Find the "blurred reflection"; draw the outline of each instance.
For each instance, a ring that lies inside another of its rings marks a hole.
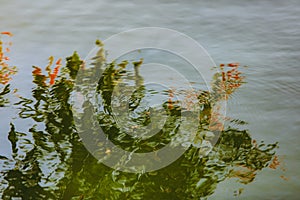
[[[11,66],[7,63],[10,59],[7,55],[10,51],[10,47],[12,46],[12,42],[5,41],[2,40],[2,36],[6,36],[11,37],[14,35],[10,32],[0,32],[0,107],[8,106],[9,100],[6,96],[10,91],[11,90],[10,87],[9,81],[11,81],[13,75],[17,72],[17,70],[15,66]]]
[[[74,81],[79,69],[84,67],[84,63],[76,53],[66,59],[66,66],[61,68],[61,62],[59,58],[55,63],[53,57],[49,57],[49,64],[46,68],[46,74],[38,67],[34,67],[33,75],[35,86],[32,91],[32,99],[21,97],[18,103],[20,118],[30,118],[36,123],[25,133],[17,131],[18,126],[12,123],[8,136],[12,149],[12,158],[0,157],[4,169],[0,173],[6,179],[2,184],[2,199],[11,199],[16,196],[25,199],[198,199],[213,194],[218,183],[228,178],[237,178],[241,183],[246,184],[252,182],[259,171],[268,166],[273,157],[276,144],[258,144],[253,141],[248,131],[229,127],[222,131],[219,139],[210,152],[205,149],[216,133],[205,130],[211,119],[211,104],[217,99],[210,99],[210,94],[206,91],[200,91],[196,93],[201,111],[199,118],[189,123],[199,123],[195,141],[188,144],[189,148],[180,158],[170,165],[157,171],[139,174],[127,173],[111,169],[100,163],[88,152],[82,143],[74,124],[70,95],[75,88]],[[98,121],[110,140],[128,151],[134,150],[142,152],[152,151],[171,141],[172,133],[180,124],[181,110],[188,110],[174,101],[167,100],[163,103],[161,112],[166,112],[166,121],[161,132],[148,138],[147,140],[135,141],[133,136],[127,134],[119,128],[110,116],[112,112],[112,96],[115,86],[123,79],[123,84],[128,84],[125,79],[133,81],[132,86],[135,92],[131,94],[129,104],[131,115],[132,126],[144,126],[149,123],[151,110],[137,110],[146,96],[146,88],[143,84],[143,78],[138,72],[138,68],[143,64],[141,60],[130,63],[126,61],[119,63],[105,63],[102,48],[94,58],[94,68],[86,68],[84,73],[92,74],[98,79],[97,92],[102,104],[97,113]],[[224,90],[228,96],[243,83],[237,64],[229,64],[230,70],[225,71],[224,65],[220,65],[221,73],[215,75],[215,81],[219,82],[213,92]],[[103,70],[100,78],[93,72],[98,66]],[[231,124],[244,124],[243,120],[231,120]],[[177,141],[182,144],[185,140],[184,136],[178,136]],[[133,65],[131,72],[127,65]],[[109,154],[110,150],[106,148],[105,153]],[[54,65],[53,72],[50,68]],[[83,116],[82,120],[88,120]]]

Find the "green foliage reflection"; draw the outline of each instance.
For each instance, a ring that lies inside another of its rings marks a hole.
[[[17,104],[20,118],[32,121],[34,125],[28,129],[28,132],[17,132],[18,126],[12,123],[8,136],[12,149],[12,158],[0,157],[4,164],[1,174],[4,178],[2,195],[2,199],[11,199],[16,196],[25,199],[198,199],[202,197],[207,197],[213,193],[218,183],[228,178],[237,178],[242,183],[246,184],[253,181],[257,172],[268,166],[273,157],[276,144],[264,145],[255,145],[248,131],[229,127],[223,130],[218,141],[210,153],[206,153],[200,144],[204,141],[209,141],[208,137],[215,133],[208,132],[206,128],[211,119],[211,100],[207,91],[203,91],[197,95],[202,111],[198,119],[189,123],[199,123],[198,136],[199,141],[195,141],[181,157],[169,166],[153,172],[138,174],[127,173],[114,170],[98,162],[87,150],[81,141],[74,123],[70,97],[75,88],[75,79],[80,68],[85,65],[76,52],[66,59],[66,65],[61,70],[61,74],[56,77],[43,75],[39,67],[34,67],[33,76],[35,85],[30,99],[21,97]],[[94,59],[94,67],[102,67],[102,74],[100,78],[94,72],[95,68],[85,69],[84,73],[92,75],[100,80],[97,85],[97,94],[101,97],[103,109],[97,113],[98,121],[109,139],[129,151],[146,152],[158,149],[170,140],[179,123],[182,108],[175,102],[169,101],[164,102],[162,112],[166,112],[166,123],[159,133],[145,140],[136,140],[116,126],[116,122],[109,117],[112,112],[112,95],[116,85],[123,77],[128,78],[134,82],[135,91],[130,98],[129,108],[131,112],[135,112],[139,115],[131,118],[134,126],[147,124],[151,110],[136,111],[145,96],[145,88],[143,84],[143,79],[138,72],[138,68],[142,65],[142,61],[133,62],[133,71],[127,70],[128,60],[121,63],[105,63],[102,47]],[[223,74],[218,74],[216,79],[224,79]],[[235,123],[243,124],[241,120],[234,120]],[[227,89],[231,91],[229,86],[225,85]],[[109,149],[104,152],[110,154]],[[179,138],[180,142],[185,138]]]

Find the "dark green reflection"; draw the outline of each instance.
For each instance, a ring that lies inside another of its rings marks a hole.
[[[191,144],[188,150],[177,160],[167,167],[156,171],[142,174],[125,173],[111,169],[98,162],[86,149],[82,143],[74,124],[70,95],[74,89],[74,79],[83,63],[76,52],[66,59],[67,63],[53,85],[45,85],[45,75],[38,73],[33,74],[35,86],[32,91],[32,99],[22,98],[16,105],[20,108],[19,118],[30,119],[35,123],[27,132],[18,132],[18,125],[12,123],[8,136],[12,149],[12,158],[0,157],[3,169],[0,173],[4,177],[2,199],[11,199],[16,196],[24,199],[175,199],[196,199],[212,195],[218,183],[228,178],[235,177],[245,184],[252,182],[257,172],[267,166],[274,154],[276,144],[264,145],[254,145],[248,131],[229,127],[221,133],[219,140],[208,155],[203,154],[203,149]],[[103,109],[96,112],[100,124],[109,139],[126,150],[137,149],[141,152],[151,151],[159,148],[167,143],[180,124],[181,108],[174,102],[166,102],[162,106],[167,114],[167,120],[162,131],[146,140],[141,140],[137,142],[130,136],[120,130],[115,121],[110,117],[111,113],[112,94],[118,80],[123,76],[130,76],[126,68],[128,62],[107,64],[99,53],[94,59],[94,67],[103,67],[103,72],[97,86],[97,92],[102,97]],[[145,91],[142,78],[138,73],[138,68],[141,62],[133,62],[134,70],[132,77],[135,82],[136,89],[130,100],[129,107],[132,112],[136,110],[144,96]],[[210,122],[211,108],[208,92],[204,91],[198,97],[202,111],[197,122],[200,134]],[[138,124],[147,124],[148,116],[144,114],[150,110],[140,112],[138,117],[134,118]],[[86,69],[85,73],[93,74],[93,68]],[[232,122],[240,124],[245,123],[237,119]]]
[[[1,92],[0,90],[0,107],[2,107],[6,106],[9,102],[8,98],[6,96],[9,92],[10,94],[10,85],[8,84],[4,86],[4,89],[3,87]]]

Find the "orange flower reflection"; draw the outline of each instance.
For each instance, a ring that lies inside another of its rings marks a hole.
[[[17,71],[16,67],[12,66],[8,66],[10,65],[6,62],[10,60],[10,58],[4,54],[10,52],[10,50],[9,48],[4,46],[5,42],[4,44],[0,38],[0,84],[6,85],[11,80],[12,80],[11,76],[15,74]],[[5,35],[12,36],[12,33],[8,32],[1,32],[2,35]],[[8,46],[11,46],[11,42],[9,42],[10,45]]]
[[[61,58],[57,60],[55,64],[56,64],[55,68],[54,68],[52,73],[51,66],[53,63],[54,59],[51,55],[48,60],[49,60],[49,62],[45,69],[48,74],[48,76],[42,74],[42,72],[41,68],[37,67],[34,67],[34,70],[32,71],[33,75],[37,77],[38,76],[42,76],[42,79],[43,85],[48,85],[44,83],[48,78],[49,80],[49,85],[51,86],[55,84],[55,80],[58,75],[60,67],[61,67],[61,63],[62,59]]]
[[[7,35],[11,37],[14,35],[10,32],[5,31],[0,33],[3,35]]]

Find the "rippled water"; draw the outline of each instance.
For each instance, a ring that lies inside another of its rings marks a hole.
[[[240,197],[242,199],[250,199],[262,197],[266,199],[295,199],[299,194],[299,159],[300,101],[299,78],[300,48],[299,44],[300,30],[300,1],[245,1],[241,2],[227,1],[202,2],[198,1],[150,1],[141,3],[140,1],[116,2],[97,0],[87,2],[78,0],[65,2],[56,1],[2,1],[0,9],[0,29],[4,31],[10,31],[14,33],[11,60],[19,68],[19,72],[12,83],[23,96],[29,96],[32,87],[31,76],[32,65],[45,66],[49,55],[57,57],[67,57],[76,49],[83,57],[92,49],[95,38],[105,39],[113,34],[132,28],[148,26],[155,26],[171,28],[184,33],[198,41],[210,54],[216,63],[238,62],[249,67],[243,69],[247,78],[247,83],[235,94],[229,102],[228,115],[247,121],[251,135],[258,141],[263,140],[268,143],[279,142],[278,154],[284,157],[286,172],[267,169],[259,173],[254,182],[246,186]],[[230,180],[219,184],[216,191],[210,198],[217,199],[231,198],[234,190],[238,187],[234,181]],[[10,120],[5,116],[15,116],[9,109],[3,109],[1,113],[0,130],[7,134]],[[5,135],[1,134],[1,154],[9,154],[10,147]],[[288,181],[281,179],[281,175],[288,177]],[[23,129],[27,130],[28,124],[24,124]]]

